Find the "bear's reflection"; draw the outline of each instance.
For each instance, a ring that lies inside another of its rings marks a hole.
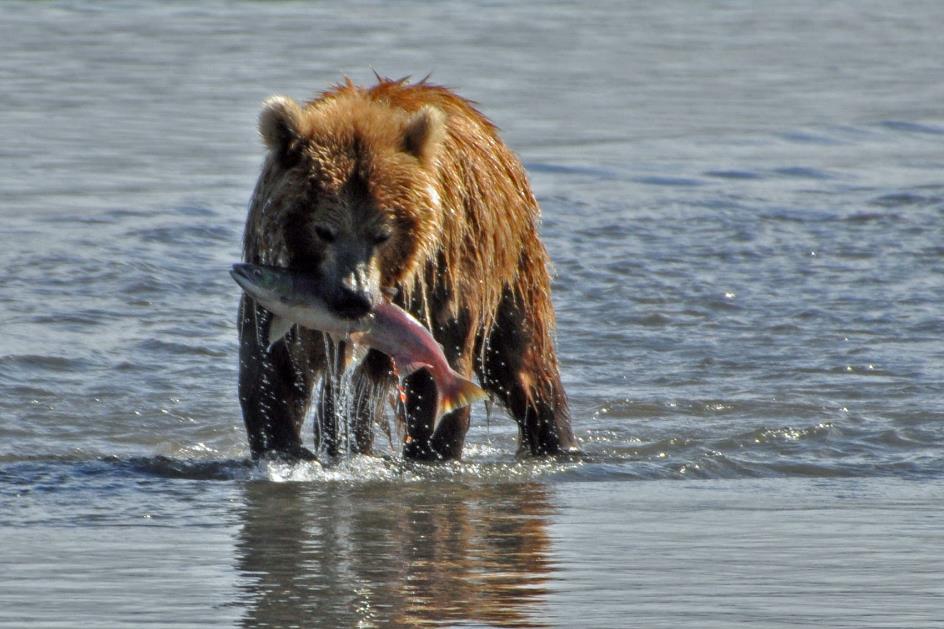
[[[245,598],[237,604],[248,606],[244,626],[378,626],[473,622],[504,626],[537,626],[552,566],[546,523],[552,511],[546,488],[539,484],[465,485],[454,483],[436,483],[351,485],[253,482],[246,485],[242,525],[237,542],[237,559]]]

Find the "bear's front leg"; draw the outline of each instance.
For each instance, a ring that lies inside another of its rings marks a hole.
[[[300,430],[309,404],[314,375],[311,368],[311,357],[297,347],[293,357],[288,339],[283,339],[268,349],[265,344],[271,313],[258,306],[248,297],[243,295],[239,311],[240,362],[239,371],[239,396],[253,460],[268,455],[310,460],[315,458],[314,454],[301,445]]]
[[[470,421],[470,408],[466,406],[444,415],[435,433],[432,432],[438,406],[438,392],[435,381],[426,369],[421,369],[404,379],[404,387],[406,391],[405,420],[407,435],[403,451],[404,458],[426,461],[458,460],[461,456],[465,437]]]
[[[342,342],[330,349],[328,358],[334,365],[333,370],[326,371],[321,383],[314,426],[316,450],[333,457],[341,454],[343,448],[352,453],[371,454],[373,442],[373,426],[382,415],[385,396],[375,392],[385,390],[382,383],[388,378],[390,360],[384,355],[372,350],[356,368],[349,382],[342,382],[342,375],[349,367],[352,357],[352,348],[348,342]]]

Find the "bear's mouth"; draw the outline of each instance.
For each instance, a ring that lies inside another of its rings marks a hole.
[[[333,312],[340,318],[350,320],[355,320],[360,319],[370,314],[377,302],[368,291],[353,291],[343,287],[338,290],[333,299],[330,300],[329,305]]]

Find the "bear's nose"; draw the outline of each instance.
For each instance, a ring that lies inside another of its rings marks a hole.
[[[359,319],[369,314],[372,309],[373,305],[369,295],[361,291],[353,291],[346,288],[342,288],[334,305],[335,310],[340,317],[351,319]]]

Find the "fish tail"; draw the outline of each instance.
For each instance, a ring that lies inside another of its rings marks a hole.
[[[437,421],[444,415],[452,411],[488,397],[487,393],[478,385],[454,372],[449,382],[440,389],[439,411]]]

